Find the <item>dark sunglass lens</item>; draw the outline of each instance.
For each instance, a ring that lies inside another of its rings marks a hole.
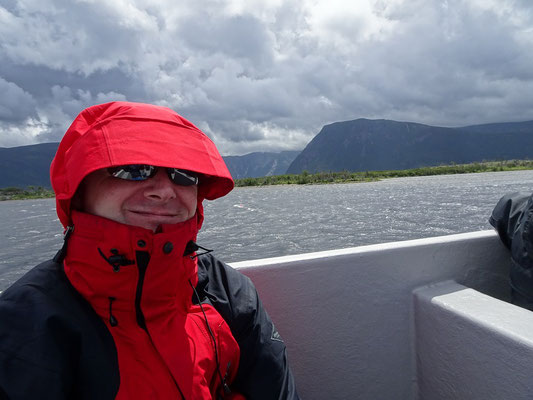
[[[198,176],[191,172],[175,168],[168,168],[167,170],[170,178],[174,183],[180,185],[185,186],[189,186],[198,184]]]
[[[116,178],[127,180],[137,181],[141,181],[145,180],[149,178],[153,175],[155,171],[155,167],[150,165],[123,165],[125,166],[113,167],[108,169],[111,175]]]

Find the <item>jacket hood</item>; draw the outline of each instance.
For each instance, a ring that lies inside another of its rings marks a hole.
[[[116,166],[130,164],[146,164],[184,169],[195,172],[201,175],[198,191],[198,217],[200,226],[203,218],[202,201],[206,199],[212,200],[223,196],[232,190],[234,184],[230,174],[221,156],[212,141],[201,130],[169,108],[141,103],[121,102],[111,102],[90,107],[82,111],[73,122],[65,134],[52,161],[50,173],[52,186],[56,196],[57,214],[64,227],[71,225],[71,200],[84,177],[96,170]]]

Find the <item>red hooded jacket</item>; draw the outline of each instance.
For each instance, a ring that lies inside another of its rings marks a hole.
[[[168,108],[136,103],[113,102],[88,108],[76,118],[62,140],[51,167],[51,179],[56,195],[58,216],[65,226],[74,226],[64,261],[64,270],[70,282],[89,303],[109,328],[117,348],[121,382],[117,399],[150,398],[210,399],[224,393],[222,387],[235,378],[239,357],[239,348],[226,323],[212,306],[192,305],[193,289],[197,284],[197,260],[185,252],[187,244],[196,240],[198,224],[202,222],[202,198],[213,199],[224,195],[233,188],[233,182],[222,158],[209,138],[189,122]],[[202,180],[199,189],[198,216],[180,224],[163,226],[161,233],[155,234],[147,229],[130,226],[71,210],[71,200],[84,177],[95,170],[125,164],[145,164],[185,169],[201,174]],[[114,267],[108,259],[118,255],[129,261],[129,265]]]

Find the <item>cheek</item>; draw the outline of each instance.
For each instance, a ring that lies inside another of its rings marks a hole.
[[[103,181],[92,187],[91,193],[86,193],[85,199],[86,199],[84,206],[86,212],[118,221],[121,221],[121,208],[127,193],[123,190],[119,190],[120,188],[112,181]]]
[[[98,188],[98,190],[86,196],[85,207],[85,211],[91,214],[108,217],[113,208],[113,204],[115,204],[113,193],[105,190],[104,188]]]
[[[191,217],[195,214],[197,206],[197,188],[198,187],[194,186],[190,188],[186,188],[187,190],[184,194],[183,196],[184,200],[183,202],[186,208],[188,209],[189,213],[189,217]]]

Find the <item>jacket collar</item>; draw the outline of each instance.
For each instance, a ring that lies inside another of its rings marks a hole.
[[[146,318],[150,318],[151,308],[158,315],[167,308],[186,310],[192,305],[192,286],[196,286],[198,280],[196,258],[192,258],[192,254],[184,255],[187,244],[196,240],[197,230],[197,216],[182,223],[162,226],[162,232],[156,233],[144,228],[126,225],[104,218],[79,212],[73,210],[72,217],[74,229],[68,242],[67,253],[64,262],[65,273],[73,285],[99,314],[104,314],[109,306],[109,299],[113,298],[113,309],[135,311],[136,300],[138,306],[140,295],[142,299],[142,307]],[[143,264],[142,259],[149,262]]]

